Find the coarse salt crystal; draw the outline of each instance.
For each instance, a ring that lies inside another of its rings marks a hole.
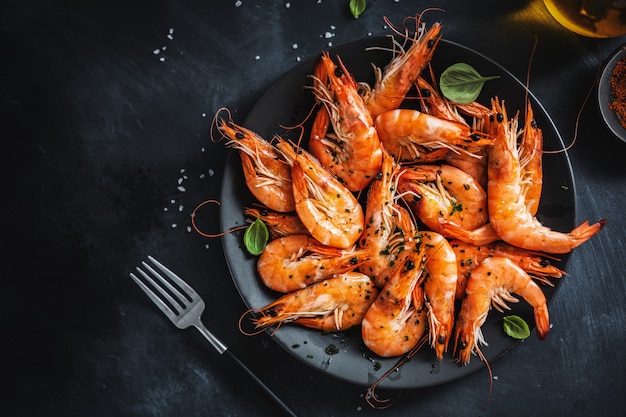
[[[258,55],[256,55],[254,59],[256,60],[260,60],[260,56]]]
[[[154,51],[153,49],[153,54],[157,55],[158,54],[160,53],[160,49],[155,49]]]
[[[159,62],[164,62],[165,61],[165,57],[161,57],[159,60],[161,61]]]
[[[296,43],[295,42],[292,46],[293,49],[297,49],[298,48],[298,44]]]
[[[176,228],[177,226],[176,222],[175,224],[174,222],[171,226],[172,228]]]
[[[328,39],[334,36],[333,35],[331,32],[325,32],[324,36],[327,40]]]
[[[177,187],[178,190],[182,192],[185,192],[186,191],[185,187],[181,186]]]
[[[240,7],[242,5],[242,1],[238,0],[235,2],[235,7]]]
[[[290,8],[290,6],[291,6],[289,2],[288,1],[285,5],[286,8]]]
[[[216,172],[212,169],[208,169],[210,170],[208,172],[210,176],[213,176],[215,173]]]

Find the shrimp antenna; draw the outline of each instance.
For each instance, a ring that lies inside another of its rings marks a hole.
[[[476,351],[481,360],[484,362],[488,371],[490,381],[489,386],[489,392],[486,400],[485,403],[482,408],[483,411],[486,410],[487,406],[490,401],[491,396],[493,389],[493,376],[492,371],[490,365],[488,361],[478,346],[476,346]]]
[[[226,137],[225,136],[222,131],[221,128],[225,122],[219,117],[220,113],[225,112],[227,115],[227,119],[229,122],[232,121],[231,111],[225,107],[220,107],[216,112],[212,119],[210,130],[210,137],[212,142],[217,143]],[[220,138],[216,139],[213,132],[219,132],[219,137]]]
[[[423,347],[426,342],[427,338],[422,335],[417,345],[408,352],[398,359],[394,366],[387,371],[375,382],[367,389],[365,397],[366,401],[372,408],[379,409],[385,409],[391,407],[398,399],[403,391],[399,391],[394,399],[380,399],[375,392],[381,382],[395,372],[399,371],[400,367],[409,362],[414,355]]]
[[[200,230],[196,223],[196,214],[199,209],[205,205],[211,203],[219,205],[221,204],[218,200],[210,199],[202,202],[195,207],[191,214],[191,222],[192,226],[197,233],[204,237],[213,238],[221,237],[225,235],[236,231],[245,229],[248,226],[238,226],[228,230],[228,231],[216,233],[207,233]]]

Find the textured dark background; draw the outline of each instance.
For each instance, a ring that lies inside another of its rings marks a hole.
[[[396,23],[432,5],[446,10],[431,15],[444,23],[444,36],[488,55],[525,81],[535,39],[537,43],[530,73],[530,87],[547,109],[567,143],[574,135],[577,114],[602,62],[624,39],[594,40],[567,32],[553,21],[540,1],[371,1],[360,19],[350,17],[347,0],[251,1],[177,1],[38,1],[3,1],[1,11],[3,188],[2,350],[0,407],[4,416],[271,416],[280,412],[257,387],[227,361],[220,358],[196,331],[182,332],[172,326],[128,278],[128,273],[147,253],[154,254],[185,276],[207,301],[205,322],[301,416],[393,415],[468,416],[623,416],[626,408],[624,346],[626,342],[623,198],[626,192],[625,147],[602,125],[593,99],[584,107],[575,146],[570,151],[577,195],[577,221],[609,219],[601,234],[574,251],[568,266],[568,276],[549,308],[554,328],[546,341],[540,342],[533,336],[493,365],[494,387],[487,409],[481,409],[488,397],[489,377],[485,370],[442,386],[403,392],[396,404],[384,411],[371,409],[364,401],[364,388],[340,382],[296,361],[264,334],[249,338],[239,333],[236,323],[245,307],[231,281],[219,239],[207,239],[190,230],[190,213],[199,202],[219,196],[226,151],[209,139],[210,118],[220,106],[227,106],[241,122],[261,94],[290,67],[330,46],[371,35],[390,33],[382,17]],[[205,208],[202,229],[217,232],[219,208]]]

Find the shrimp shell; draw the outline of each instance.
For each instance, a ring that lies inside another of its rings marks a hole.
[[[293,193],[295,200],[295,208],[301,221],[313,237],[323,244],[344,250],[354,245],[364,230],[364,215],[363,210],[356,197],[325,168],[318,161],[313,155],[301,149],[297,153],[289,142],[279,139],[277,146],[292,163],[292,177]]]
[[[377,297],[378,291],[369,277],[364,274],[353,272],[346,272],[296,291],[286,294],[264,307],[254,311],[262,315],[252,320],[257,328],[265,328],[286,323],[292,322],[308,327],[330,332],[342,331],[359,324],[368,308]]]
[[[383,357],[399,356],[413,349],[419,342],[427,328],[427,312],[422,304],[415,304],[414,300],[420,302],[424,298],[413,294],[421,291],[420,283],[422,277],[424,257],[423,251],[404,250],[390,279],[381,290],[378,296],[366,313],[362,321],[361,329],[362,337],[366,347],[376,354]]]
[[[494,127],[496,140],[488,153],[488,202],[490,223],[497,234],[506,242],[525,249],[557,254],[568,253],[588,240],[600,231],[606,223],[605,218],[591,225],[586,221],[567,233],[555,231],[544,225],[531,213],[532,206],[527,205],[523,180],[523,171],[520,160],[520,152],[517,142],[518,135],[517,126],[517,117],[507,121],[506,110],[497,98],[493,100],[494,112],[499,113],[501,122],[496,123]]]
[[[469,363],[471,354],[479,348],[479,344],[486,345],[481,329],[492,305],[498,310],[509,309],[506,302],[518,302],[518,299],[510,294],[514,293],[524,298],[534,309],[537,336],[541,340],[546,338],[550,330],[550,324],[546,298],[542,290],[531,278],[528,274],[508,258],[495,256],[484,259],[472,272],[467,284],[466,295],[463,300],[456,326],[455,352],[458,352],[458,361],[465,365]]]
[[[257,271],[262,281],[268,288],[284,293],[300,289],[338,274],[348,272],[358,267],[367,257],[367,250],[341,250],[323,245],[307,235],[291,235],[272,240],[264,249],[257,262]]]

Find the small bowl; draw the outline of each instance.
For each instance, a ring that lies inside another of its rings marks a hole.
[[[611,86],[612,73],[617,63],[626,57],[626,44],[624,44],[613,53],[606,62],[602,70],[598,87],[598,102],[601,114],[605,122],[611,131],[620,139],[626,143],[626,129],[621,124],[616,112],[609,108],[609,103],[614,100],[614,96]]]

